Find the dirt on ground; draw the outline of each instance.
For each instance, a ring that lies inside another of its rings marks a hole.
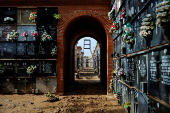
[[[59,101],[53,102],[49,102],[47,97],[43,95],[25,94],[21,95],[17,94],[5,95],[1,94],[0,97],[0,113],[125,113],[123,107],[118,104],[117,100],[113,95],[109,97],[106,93],[106,89],[103,84],[97,76],[89,76],[85,75],[80,77],[84,79],[76,79],[74,83],[72,83],[66,92],[67,93],[63,96],[59,96]],[[53,94],[56,96],[58,95]]]

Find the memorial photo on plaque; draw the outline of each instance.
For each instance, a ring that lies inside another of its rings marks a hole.
[[[17,22],[17,8],[15,7],[0,7],[0,9],[2,12],[1,16],[2,20],[1,22],[0,20],[0,24],[16,24]]]

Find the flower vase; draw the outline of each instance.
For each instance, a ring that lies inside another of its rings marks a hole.
[[[128,107],[127,109],[128,113],[130,113],[130,111],[131,107]]]
[[[23,41],[27,41],[27,37],[24,37]]]

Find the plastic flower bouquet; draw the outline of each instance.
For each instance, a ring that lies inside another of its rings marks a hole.
[[[154,28],[153,24],[155,23],[153,22],[151,14],[149,14],[148,14],[146,19],[145,17],[142,21],[144,22],[142,22],[142,26],[140,28],[141,30],[139,34],[141,34],[139,35],[145,38],[150,37],[152,35],[152,31]]]
[[[38,32],[37,31],[33,31],[33,33],[31,34],[33,37],[37,37],[38,36]]]
[[[116,22],[113,22],[109,32],[110,32],[111,36],[112,35],[114,31],[115,33],[119,28],[119,23],[115,21]]]
[[[159,27],[163,24],[166,25],[166,23],[170,21],[169,17],[170,11],[170,1],[168,0],[163,0],[163,2],[159,2],[161,3],[157,4],[156,9],[157,16],[156,14],[157,21],[156,23]]]
[[[7,34],[7,39],[6,37],[7,41],[12,41],[13,43],[13,41],[18,39],[19,33],[17,32],[14,31],[16,30],[11,30],[13,31],[9,34]]]
[[[52,50],[51,55],[52,53],[52,56],[56,54],[57,54],[57,47],[55,46]]]
[[[130,102],[126,102],[124,105],[124,107],[128,108],[132,107],[131,106]]]
[[[35,20],[37,16],[36,12],[34,11],[35,12],[31,12],[29,17],[29,21],[30,20],[33,22],[35,22]]]
[[[43,33],[41,36],[41,41],[45,41],[50,40],[48,41],[53,40],[51,36],[49,35],[48,34],[45,29]]]
[[[125,33],[123,37],[123,39],[124,43],[133,44],[135,40],[134,33],[134,32],[131,27],[131,24],[129,23],[126,24],[128,25],[124,25],[123,29]]]
[[[56,14],[53,15],[55,19],[60,19],[61,17],[61,15],[59,14],[54,13]]]
[[[117,76],[120,76],[124,74],[123,68],[118,67],[118,68],[115,69],[114,72]]]
[[[1,63],[0,66],[0,74],[3,74],[5,69],[4,68]]]
[[[26,31],[20,36],[24,37],[28,37],[28,32]]]
[[[111,10],[108,14],[109,20],[113,18],[113,16],[115,13],[115,6],[114,4]]]
[[[121,20],[126,17],[126,10],[124,9],[123,8],[122,13],[120,16],[120,20]]]
[[[26,72],[29,74],[32,74],[37,67],[32,65],[28,67]]]

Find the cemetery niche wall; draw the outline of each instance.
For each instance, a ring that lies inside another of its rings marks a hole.
[[[56,79],[57,73],[57,26],[58,20],[55,19],[53,15],[58,13],[58,8],[56,7],[44,8],[46,7],[32,8],[28,8],[6,7],[0,7],[0,93],[45,93],[49,92],[56,93],[57,83],[57,77]],[[47,22],[47,16],[49,17]]]
[[[170,58],[170,35],[168,32],[170,22],[169,18],[170,2],[167,0],[112,0],[111,7],[115,12],[110,18],[113,23],[110,29],[111,37],[113,40],[113,78],[112,82],[114,87],[112,91],[120,104],[125,108],[126,112],[131,113],[169,113],[170,111],[170,64],[169,66]],[[130,109],[125,107],[127,102],[130,102]]]

